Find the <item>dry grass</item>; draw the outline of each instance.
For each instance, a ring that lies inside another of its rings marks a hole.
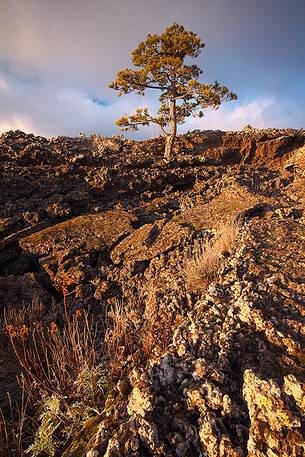
[[[219,271],[224,262],[224,255],[232,249],[234,245],[241,228],[237,222],[228,222],[219,226],[214,237],[203,244],[194,245],[189,255],[184,268],[184,275],[187,289],[191,291],[199,290],[207,287],[207,285],[216,279]]]
[[[146,306],[144,317],[144,322],[141,333],[141,351],[145,361],[149,360],[152,353],[160,354],[164,352],[171,342],[174,328],[173,327],[173,316],[171,311],[167,308],[161,308],[158,302],[158,292],[153,287],[150,291]]]
[[[109,373],[112,380],[117,380],[127,374],[125,370],[129,370],[132,365],[139,365],[144,366],[150,358],[153,353],[161,353],[166,350],[171,341],[173,331],[172,314],[168,310],[160,310],[157,297],[155,291],[151,290],[148,298],[144,306],[140,300],[137,300],[133,303],[125,304],[118,302],[114,304],[112,308],[108,313],[108,317],[104,341],[107,354],[109,369]]]
[[[109,367],[109,375],[112,380],[121,376],[127,357],[134,352],[133,349],[134,339],[133,337],[134,331],[128,305],[125,305],[119,301],[116,301],[107,315],[107,321],[105,327],[105,334],[104,338],[106,354]]]
[[[27,413],[28,407],[28,399],[23,389],[22,392],[20,401],[13,401],[9,393],[7,393],[7,406],[5,410],[0,407],[0,456],[14,456],[23,457],[25,454],[25,448],[30,444],[29,437],[33,432],[32,425]]]

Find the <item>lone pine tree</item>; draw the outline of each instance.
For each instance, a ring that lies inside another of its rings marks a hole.
[[[159,125],[165,137],[165,150],[164,157],[166,161],[170,160],[177,131],[177,124],[183,124],[186,118],[192,115],[204,116],[201,110],[208,107],[216,109],[220,106],[222,102],[237,99],[237,96],[226,87],[222,86],[216,81],[212,84],[198,82],[198,80],[203,71],[196,65],[189,65],[184,62],[185,58],[190,57],[194,58],[198,56],[205,45],[197,35],[193,32],[185,30],[183,26],[173,22],[161,35],[148,35],[145,41],[141,42],[132,53],[132,60],[134,67],[138,67],[138,69],[127,68],[118,72],[116,80],[111,83],[109,87],[119,91],[119,95],[135,92],[143,96],[146,89],[161,90],[160,101],[160,107],[156,116],[151,115],[147,108],[138,108],[132,116],[124,116],[115,123],[125,130],[138,130],[139,125],[146,126],[152,123]]]

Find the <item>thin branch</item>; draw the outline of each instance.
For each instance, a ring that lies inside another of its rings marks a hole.
[[[186,90],[183,94],[179,94],[179,92],[175,98],[176,99],[182,99],[186,97],[187,95],[191,95],[192,94],[192,90],[188,90],[190,89]]]
[[[167,135],[168,134],[160,123],[157,123],[157,126],[158,124],[160,128],[165,135]]]
[[[155,89],[163,90],[166,89],[160,86],[152,86],[144,84],[142,84],[137,82],[133,84],[136,86],[138,86],[146,88]]]

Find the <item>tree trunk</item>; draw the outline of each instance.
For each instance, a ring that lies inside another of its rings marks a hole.
[[[165,140],[165,146],[164,161],[169,162],[171,158],[174,144],[174,141],[176,137],[177,130],[176,109],[176,102],[175,98],[171,98],[170,101],[170,131]]]

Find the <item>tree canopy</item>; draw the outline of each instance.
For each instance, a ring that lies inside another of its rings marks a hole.
[[[110,87],[119,91],[119,95],[135,92],[142,96],[147,89],[162,91],[159,96],[160,106],[157,115],[150,114],[148,108],[138,108],[134,114],[130,116],[125,115],[116,122],[123,130],[138,130],[139,125],[145,126],[153,123],[158,125],[166,136],[165,160],[169,159],[171,155],[178,124],[184,123],[186,118],[194,114],[203,117],[202,109],[209,107],[216,109],[220,106],[222,102],[237,99],[237,96],[226,87],[221,85],[216,81],[211,84],[198,81],[203,71],[196,65],[190,65],[185,62],[185,58],[197,58],[205,45],[194,32],[185,30],[183,26],[173,22],[161,35],[147,35],[146,40],[140,43],[132,53],[132,62],[136,69],[127,68],[118,72],[116,80],[111,83]]]

